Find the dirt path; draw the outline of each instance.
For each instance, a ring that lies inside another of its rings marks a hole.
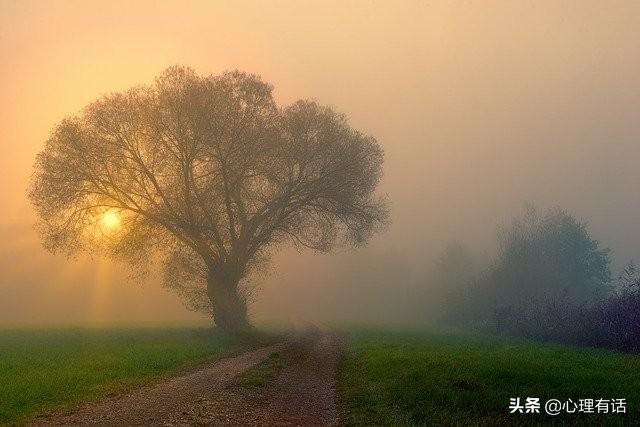
[[[87,403],[71,411],[33,420],[32,425],[154,425],[158,426],[215,425],[338,425],[335,397],[335,370],[340,348],[339,340],[331,334],[315,333],[298,337],[286,343],[278,344],[217,361],[190,373],[138,389],[130,393]],[[239,374],[265,360],[274,352],[282,353],[285,364],[275,373],[276,377],[261,387],[232,387],[233,379]]]

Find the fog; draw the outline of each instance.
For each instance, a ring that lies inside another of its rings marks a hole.
[[[428,286],[426,276],[436,256],[452,241],[458,241],[489,257],[495,252],[495,229],[519,211],[525,201],[546,209],[559,206],[587,222],[593,235],[612,250],[614,271],[630,259],[640,260],[640,229],[638,225],[640,173],[640,50],[637,43],[640,3],[630,1],[444,2],[161,2],[19,2],[0,0],[0,204],[0,326],[24,324],[36,325],[206,321],[203,316],[184,310],[178,297],[161,287],[157,276],[141,282],[129,280],[122,268],[99,258],[70,260],[44,252],[33,228],[35,217],[26,195],[34,158],[55,124],[104,93],[148,83],[168,65],[184,64],[205,75],[235,68],[258,74],[275,86],[275,99],[283,106],[300,98],[313,98],[346,114],[354,128],[376,137],[385,150],[385,176],[379,192],[389,196],[392,224],[364,248],[339,250],[328,256],[284,247],[274,258],[269,271],[253,285],[251,312],[255,320],[283,323],[402,322],[413,287]]]

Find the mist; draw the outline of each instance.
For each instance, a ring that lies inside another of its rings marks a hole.
[[[560,207],[588,223],[592,235],[612,251],[614,272],[631,259],[640,260],[639,195],[640,123],[640,51],[636,45],[640,5],[632,2],[421,2],[381,3],[329,2],[227,3],[194,2],[189,8],[177,2],[112,2],[48,4],[0,1],[0,114],[0,201],[4,209],[0,221],[0,325],[33,325],[162,322],[207,322],[204,316],[186,311],[177,296],[162,288],[155,274],[142,281],[128,279],[124,267],[99,258],[66,259],[43,250],[34,229],[35,216],[26,196],[34,159],[54,125],[102,94],[149,82],[166,66],[184,63],[203,75],[236,69],[258,74],[274,86],[277,102],[284,106],[300,98],[312,98],[347,115],[353,127],[377,138],[385,151],[384,178],[380,191],[390,199],[391,225],[365,247],[339,250],[328,256],[286,247],[275,256],[268,271],[250,282],[253,320],[283,324],[405,322],[415,287],[429,288],[428,276],[438,255],[452,242],[461,242],[488,259],[496,253],[496,228],[521,211],[523,203],[530,202],[544,209]]]

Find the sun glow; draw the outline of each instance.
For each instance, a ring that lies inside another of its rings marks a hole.
[[[120,216],[118,212],[112,210],[108,210],[102,214],[100,221],[102,228],[106,231],[113,231],[119,229],[121,224],[121,220]]]

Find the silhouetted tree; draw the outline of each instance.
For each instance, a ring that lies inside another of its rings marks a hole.
[[[584,302],[607,295],[610,290],[611,280],[609,249],[600,247],[599,242],[591,237],[585,223],[579,221],[561,209],[549,211],[542,215],[532,206],[526,206],[524,215],[514,219],[510,227],[503,228],[499,234],[499,252],[497,261],[490,276],[489,286],[496,286],[501,300],[524,301],[544,297],[566,297],[576,302]]]
[[[622,291],[640,291],[640,270],[633,261],[629,261],[624,268],[620,274],[618,278],[618,284]]]
[[[609,250],[601,247],[598,241],[592,238],[584,222],[579,221],[564,211],[557,209],[541,214],[530,204],[523,214],[515,218],[510,225],[501,229],[498,234],[498,254],[493,263],[480,274],[475,274],[459,292],[454,295],[447,307],[447,321],[480,326],[491,325],[500,331],[535,338],[560,339],[576,320],[575,312],[605,299],[612,292]]]
[[[277,107],[272,96],[272,87],[258,77],[235,71],[216,76],[200,77],[188,68],[170,67],[157,78],[154,85],[135,87],[125,92],[108,95],[88,105],[80,116],[65,119],[57,126],[37,159],[30,197],[40,217],[40,228],[46,248],[68,254],[100,247],[137,265],[153,254],[164,260],[166,285],[180,292],[191,308],[209,311],[220,328],[234,331],[247,326],[247,306],[238,284],[277,246],[286,242],[326,252],[336,243],[361,244],[386,221],[385,201],[373,195],[382,174],[383,152],[375,140],[350,128],[344,116],[310,101],[299,101],[286,108]]]
[[[591,237],[586,225],[560,209],[552,210],[541,215],[533,206],[527,206],[524,214],[514,219],[510,227],[503,228],[499,236],[499,252],[497,260],[478,283],[476,300],[477,304],[486,306],[495,326],[499,331],[541,339],[559,339],[565,332],[575,317],[572,313],[579,307],[587,306],[603,299],[611,292],[611,279],[609,249],[600,247],[599,242]]]

